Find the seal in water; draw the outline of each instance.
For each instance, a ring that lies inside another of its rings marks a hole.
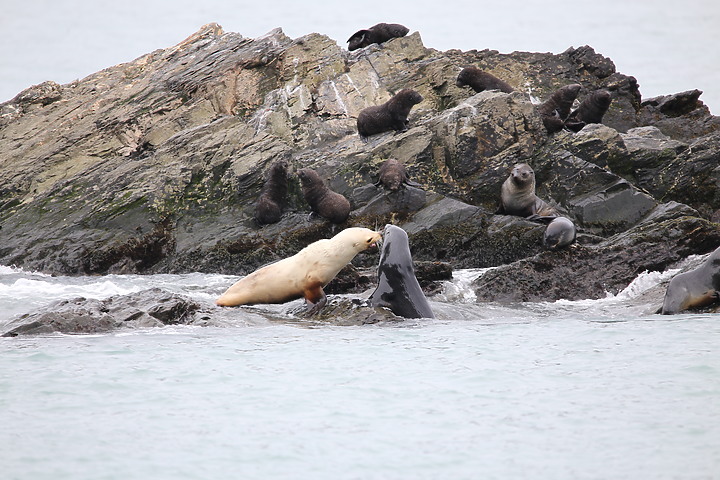
[[[720,290],[720,248],[718,248],[698,267],[690,271],[676,275],[670,282],[667,288],[661,312],[663,314],[676,314],[694,307],[703,307],[718,301],[720,297],[718,290]]]
[[[391,39],[405,36],[409,32],[408,28],[400,24],[379,23],[369,28],[357,31],[348,40],[348,50],[353,51],[370,45],[374,43],[382,43]]]
[[[359,253],[376,244],[381,238],[381,234],[366,228],[352,227],[342,231],[330,239],[319,240],[309,245],[296,254],[261,268],[246,276],[231,286],[215,301],[218,306],[233,306],[262,303],[267,304],[283,303],[299,298],[304,297],[308,307],[308,314],[312,315],[320,311],[327,301],[323,288]]]
[[[316,171],[308,168],[304,168],[297,171],[302,185],[303,196],[311,208],[313,212],[320,216],[329,220],[333,223],[337,224],[345,222],[349,216],[351,208],[349,201],[342,195],[329,189],[325,184]]]
[[[378,269],[378,286],[369,298],[370,305],[374,307],[385,307],[391,310],[395,315],[407,318],[435,318],[428,302],[419,284],[415,275],[407,234],[402,228],[389,224],[384,227],[383,242]]]
[[[515,215],[524,217],[539,216],[557,216],[557,211],[544,201],[535,195],[535,177],[534,172],[528,164],[522,163],[514,166],[509,176],[502,185],[500,204],[497,213],[511,215]]]
[[[581,88],[581,84],[572,84],[561,87],[553,93],[549,99],[537,106],[537,111],[541,118],[546,129],[549,134],[557,132],[563,129],[565,125],[564,123],[570,114],[572,106]]]
[[[550,250],[558,250],[572,244],[576,239],[576,228],[573,222],[568,218],[560,216],[553,219],[550,222],[547,226],[543,238],[543,245]]]
[[[278,222],[281,218],[287,195],[288,189],[288,182],[287,178],[288,164],[285,160],[279,160],[272,165],[268,173],[266,181],[256,202],[254,218],[259,225],[274,223]]]
[[[389,100],[383,104],[375,106],[367,107],[360,112],[357,119],[357,124],[358,132],[361,138],[365,140],[368,136],[392,130],[405,131],[408,127],[408,116],[412,107],[422,101],[423,97],[414,90],[405,88],[400,91]]]
[[[456,80],[456,85],[459,87],[470,86],[476,93],[486,90],[499,90],[506,93],[512,93],[514,90],[509,84],[502,80],[487,72],[485,72],[474,66],[470,66],[462,69]]]
[[[566,127],[574,132],[580,131],[585,125],[593,123],[602,123],[603,116],[607,111],[611,103],[611,94],[606,90],[596,90],[586,97],[580,104],[577,109],[573,111],[565,122]]]

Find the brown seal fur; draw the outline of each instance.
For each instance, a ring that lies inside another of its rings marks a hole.
[[[279,160],[272,164],[260,194],[256,202],[254,218],[259,225],[275,223],[281,219],[288,191],[288,181],[287,177],[288,167],[288,163],[284,160]]]
[[[483,71],[475,67],[471,66],[462,69],[456,80],[456,85],[459,87],[469,86],[476,92],[481,92],[485,90],[499,90],[506,93],[511,93],[515,90],[509,84],[489,73]]]
[[[580,84],[571,84],[562,87],[555,91],[549,99],[537,106],[537,112],[541,117],[548,133],[554,133],[563,129],[565,120],[568,118],[573,104],[581,88]]]
[[[423,98],[420,94],[411,89],[403,89],[382,105],[368,107],[362,110],[359,114],[357,120],[358,133],[363,139],[372,135],[392,130],[401,131],[407,130],[408,126],[408,122],[407,118],[413,106],[421,102]]]
[[[410,181],[405,167],[402,163],[395,159],[388,159],[379,167],[379,179],[376,185],[382,185],[385,189],[395,192],[405,185],[419,186],[419,184]]]
[[[316,171],[308,168],[304,168],[297,171],[302,185],[303,196],[311,208],[314,213],[337,224],[342,223],[347,220],[351,209],[350,203],[344,196],[329,189],[325,184]]]
[[[545,216],[557,215],[557,211],[541,199],[535,195],[535,177],[534,172],[530,166],[524,163],[514,165],[509,176],[502,185],[501,190],[501,198],[498,213],[525,217],[529,217],[534,215]]]
[[[348,50],[353,51],[370,45],[374,43],[382,43],[391,39],[405,36],[409,32],[408,28],[400,24],[379,23],[367,29],[360,30],[353,34],[348,40]]]
[[[575,132],[579,131],[586,125],[592,123],[602,123],[602,118],[609,108],[611,101],[611,94],[606,90],[596,90],[583,99],[577,109],[573,111],[565,122],[565,126],[569,129]]]
[[[343,230],[332,238],[319,240],[309,245],[296,254],[261,268],[241,279],[226,290],[215,302],[220,306],[233,306],[262,303],[283,303],[303,297],[308,305],[308,313],[312,315],[320,310],[327,301],[323,288],[360,252],[372,246],[381,239],[381,234],[365,228],[354,227]]]
[[[718,301],[719,297],[718,292],[720,288],[720,248],[718,248],[698,267],[690,271],[678,274],[668,284],[661,311],[662,314],[676,314],[691,308],[706,306]]]

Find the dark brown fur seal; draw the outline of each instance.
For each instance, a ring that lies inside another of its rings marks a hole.
[[[379,179],[376,185],[381,185],[386,189],[394,192],[399,190],[404,185],[419,186],[419,184],[410,181],[405,167],[403,164],[395,159],[388,159],[379,167]]]
[[[510,174],[501,187],[501,195],[500,206],[497,213],[524,217],[537,216],[556,216],[557,212],[545,202],[535,195],[535,177],[534,172],[530,166],[524,163],[514,165]]]
[[[347,42],[349,43],[348,50],[353,51],[370,45],[374,43],[382,43],[391,39],[405,36],[409,32],[408,28],[400,24],[379,23],[367,29],[359,30],[350,37]]]
[[[275,223],[281,219],[288,191],[288,183],[287,179],[288,163],[284,160],[279,160],[272,164],[260,194],[256,202],[254,218],[259,225]]]
[[[357,120],[357,126],[360,137],[364,139],[372,135],[392,130],[399,131],[405,131],[408,127],[408,122],[407,118],[412,107],[422,101],[423,97],[418,93],[411,89],[403,89],[382,105],[368,107],[362,110],[359,114]]]
[[[566,121],[565,126],[572,131],[577,132],[581,130],[585,125],[593,123],[602,123],[602,118],[609,108],[611,101],[610,93],[606,90],[596,90],[583,99],[578,108],[572,112]]]
[[[312,209],[312,211],[322,217],[327,219],[336,224],[342,223],[347,220],[351,209],[350,203],[344,196],[329,189],[314,169],[304,168],[297,171],[302,185],[303,196]]]
[[[545,127],[548,133],[554,133],[563,129],[565,125],[564,123],[570,114],[572,106],[581,88],[580,84],[571,84],[562,87],[553,93],[549,99],[537,106],[537,111],[543,121]]]
[[[471,66],[463,69],[459,74],[456,80],[456,85],[459,87],[469,86],[476,92],[481,92],[485,90],[499,90],[506,93],[512,93],[514,90],[509,84],[489,73],[483,71],[475,67]]]
[[[691,308],[707,306],[720,300],[720,248],[718,248],[699,266],[693,270],[675,275],[668,285],[661,310],[661,314],[676,314]]]

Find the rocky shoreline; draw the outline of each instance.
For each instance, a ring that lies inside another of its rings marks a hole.
[[[613,62],[586,45],[557,54],[517,52],[435,50],[424,47],[419,32],[349,52],[319,33],[291,40],[279,29],[252,40],[210,23],[175,47],[157,51],[63,86],[49,81],[25,90],[0,107],[0,263],[53,274],[161,273],[212,272],[242,275],[346,227],[397,224],[409,233],[414,260],[431,266],[430,273],[470,267],[499,267],[476,281],[478,301],[526,301],[595,298],[620,291],[643,271],[662,271],[690,255],[707,253],[719,246],[720,117],[712,116],[696,90],[643,100],[636,78],[616,72]],[[253,206],[263,184],[263,173],[278,159],[286,160],[293,171],[313,167],[332,189],[349,199],[353,209],[347,223],[337,226],[320,219],[310,219],[297,177],[290,177],[288,209],[280,222],[259,227],[253,220]],[[543,226],[515,217],[495,214],[500,187],[513,164],[527,162],[536,172],[537,194],[574,221],[578,230],[578,244],[557,253],[541,249]],[[534,105],[570,82],[582,85],[579,97],[603,87],[613,99],[602,125],[588,125],[577,133],[563,131],[548,136]],[[412,88],[424,98],[411,112],[407,132],[376,134],[364,142],[357,136],[356,117],[363,108],[385,102],[401,88]],[[378,167],[390,157],[401,161],[418,188],[408,186],[404,201],[376,186]],[[459,70],[474,64],[511,84],[516,92],[474,91],[454,85]],[[367,286],[367,276],[357,272],[375,266],[377,255],[359,255],[329,292],[338,293]]]

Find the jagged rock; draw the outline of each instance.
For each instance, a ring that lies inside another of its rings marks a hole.
[[[684,142],[690,142],[694,139],[720,130],[720,118],[712,115],[707,107],[699,99],[702,93],[699,89],[647,99],[643,101],[637,115],[639,126],[654,125],[670,138]]]

